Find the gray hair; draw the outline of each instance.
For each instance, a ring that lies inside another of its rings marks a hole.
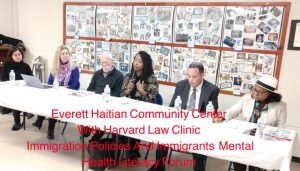
[[[104,57],[108,57],[112,62],[113,60],[111,52],[105,51],[101,53],[99,57],[99,58]]]

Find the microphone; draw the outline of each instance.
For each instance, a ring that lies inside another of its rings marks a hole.
[[[136,79],[136,75],[134,71],[131,76],[131,77],[130,81],[134,82]]]

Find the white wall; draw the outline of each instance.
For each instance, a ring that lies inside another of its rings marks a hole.
[[[9,37],[16,37],[16,39],[19,35],[18,34],[19,27],[18,29],[18,8],[17,10],[18,5],[17,0],[9,0],[11,1],[4,0],[0,0],[0,34],[2,34]]]
[[[18,16],[12,16],[7,22],[11,25],[12,17],[19,17],[19,25],[18,30],[20,39],[24,40],[25,43],[29,50],[28,57],[30,58],[40,56],[44,56],[51,62],[55,50],[57,46],[63,43],[63,4],[64,0],[18,0],[18,3],[13,5],[10,1],[0,0],[1,3],[0,12],[3,7],[6,13],[11,11],[7,9],[14,8],[18,5]],[[300,114],[299,117],[297,108],[300,104],[298,98],[300,95],[300,80],[296,73],[300,62],[300,51],[295,51],[287,50],[286,45],[281,69],[279,85],[279,91],[282,93],[284,101],[288,102],[288,126],[298,131],[300,135]],[[220,95],[219,97],[220,109],[226,109],[238,101],[239,97],[224,95]],[[299,6],[300,8],[300,0],[290,0],[292,1],[290,16],[289,20],[294,19],[299,19],[300,13]],[[160,91],[164,98],[164,103],[168,104],[175,88],[162,85],[160,87]],[[81,88],[86,88],[92,75],[85,74],[81,74]],[[300,157],[300,153],[299,136],[295,146],[294,155]],[[5,32],[12,35],[9,31],[13,26],[5,26]],[[197,2],[211,2],[213,1],[220,2],[220,0],[198,0]],[[130,2],[146,2],[143,0],[136,0],[134,1],[127,1]],[[244,2],[244,0],[230,0],[234,2]],[[287,45],[289,34],[289,26],[287,35],[286,44]],[[247,2],[257,2],[259,0],[248,0]],[[283,0],[275,0],[278,2],[287,2]],[[0,18],[0,22],[7,19]],[[112,2],[114,1],[108,0],[105,2]],[[172,0],[171,3],[179,0]],[[89,0],[89,2],[95,1],[97,0]],[[1,30],[2,28],[2,22],[1,23]]]

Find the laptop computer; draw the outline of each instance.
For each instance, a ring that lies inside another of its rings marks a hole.
[[[50,85],[42,84],[40,80],[37,77],[29,75],[21,74],[22,78],[23,78],[27,85],[27,86],[43,89],[51,88],[54,86]]]

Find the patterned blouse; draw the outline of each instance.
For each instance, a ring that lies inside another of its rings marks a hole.
[[[130,94],[125,94],[125,92],[127,89],[127,85],[131,80],[131,75],[129,72],[124,78],[123,84],[122,87],[122,91],[121,96],[129,97],[130,98],[140,100],[146,102],[155,103],[156,101],[156,95],[158,94],[159,86],[157,79],[154,75],[149,76],[146,82],[144,82],[144,91],[148,93],[144,96],[137,90],[136,86],[135,84],[134,88]],[[138,77],[135,82],[139,81]]]

